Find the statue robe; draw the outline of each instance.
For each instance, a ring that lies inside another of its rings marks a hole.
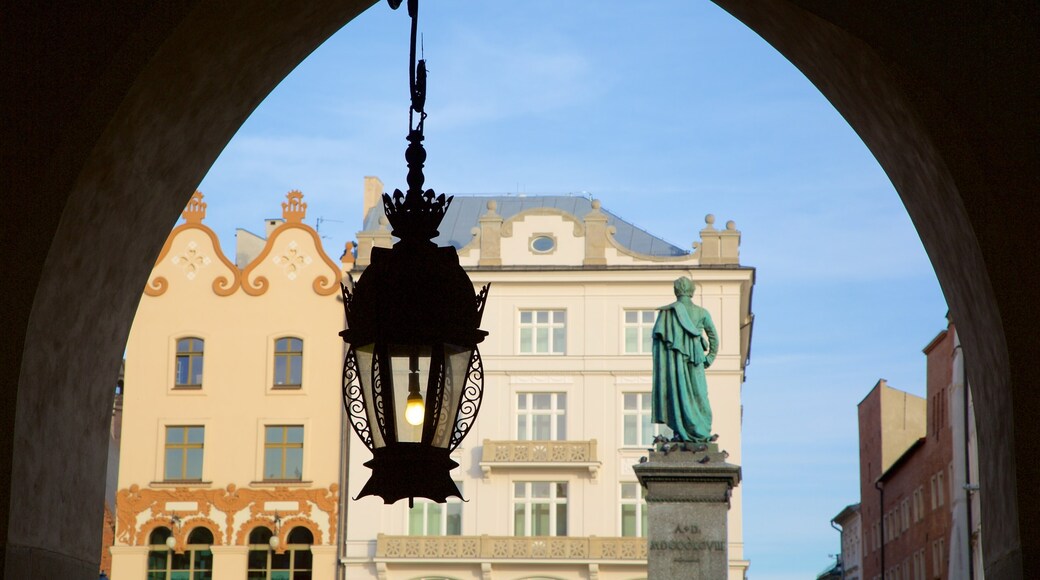
[[[677,301],[661,308],[653,330],[652,341],[653,369],[652,422],[667,424],[682,441],[705,442],[711,437],[712,415],[704,369],[714,361],[718,347],[717,333],[708,311],[692,303],[688,297],[684,296]]]

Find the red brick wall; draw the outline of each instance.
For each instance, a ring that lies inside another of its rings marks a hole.
[[[920,553],[924,559],[926,579],[948,578],[948,558],[950,546],[951,508],[951,492],[955,483],[951,481],[952,435],[949,416],[953,347],[953,325],[947,331],[941,333],[924,350],[927,357],[927,429],[924,443],[889,470],[884,479],[884,506],[880,508],[880,494],[873,484],[880,475],[878,467],[881,460],[880,389],[876,386],[859,406],[861,497],[861,511],[863,518],[863,579],[870,580],[883,573],[881,562],[883,549],[885,571],[898,566],[901,580],[914,579],[914,553]],[[874,550],[874,526],[883,520],[884,515],[894,513],[895,517],[888,521],[889,530],[899,529],[898,535],[886,543],[882,535],[882,549]],[[914,522],[914,490],[920,490],[921,520]],[[942,540],[942,552],[938,569],[934,566],[933,545]],[[902,505],[905,499],[908,507],[907,528],[903,529]],[[940,472],[942,476],[942,506],[939,505],[938,481]],[[904,561],[910,575],[904,575]],[[936,483],[934,492],[932,482],[934,476]]]

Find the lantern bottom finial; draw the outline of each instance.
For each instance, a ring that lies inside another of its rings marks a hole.
[[[420,443],[395,443],[384,447],[373,449],[373,459],[363,464],[372,470],[371,476],[355,500],[370,495],[382,498],[385,504],[392,504],[401,499],[421,497],[444,504],[449,496],[462,498],[461,493],[451,477],[451,470],[458,467],[458,463],[451,459],[449,450]]]

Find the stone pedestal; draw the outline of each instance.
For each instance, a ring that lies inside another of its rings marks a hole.
[[[648,580],[725,580],[728,575],[728,549],[727,516],[731,491],[740,481],[741,471],[739,466],[726,463],[727,454],[714,444],[700,445],[681,443],[657,444],[646,460],[635,466],[634,470],[640,482],[647,490],[646,498],[648,513]]]

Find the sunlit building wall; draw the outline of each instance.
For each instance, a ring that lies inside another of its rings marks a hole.
[[[240,244],[237,266],[224,254],[213,231],[203,223],[207,205],[197,192],[159,255],[141,299],[126,348],[125,382],[132,386],[123,397],[123,417],[111,576],[116,579],[335,579],[339,531],[341,411],[339,388],[343,347],[336,334],[342,329],[341,268],[324,253],[315,230],[302,223],[307,207],[298,191],[288,194],[279,219],[268,220],[266,238],[243,232],[238,236],[258,243]]]
[[[373,496],[349,502],[342,560],[346,577],[390,580],[434,577],[460,579],[578,578],[629,579],[646,577],[645,504],[632,467],[646,451],[658,429],[649,422],[651,379],[650,333],[658,308],[675,300],[671,283],[680,276],[690,276],[697,285],[694,301],[709,310],[720,335],[719,357],[707,372],[716,431],[731,463],[741,463],[741,391],[751,343],[753,269],[739,265],[739,233],[732,222],[717,230],[710,215],[692,253],[660,239],[608,212],[597,201],[575,196],[456,197],[442,223],[437,244],[455,246],[476,290],[488,282],[491,287],[481,327],[491,333],[481,347],[485,383],[484,398],[477,424],[453,455],[459,466],[453,475],[467,501],[440,505],[418,499],[411,510],[405,500],[389,507]],[[378,197],[385,189],[376,178],[366,180],[363,227],[352,275],[363,278],[372,247],[391,247],[393,240]],[[743,557],[742,492],[735,489],[729,514],[730,580],[743,579],[749,563]],[[352,434],[346,494],[356,497],[371,472],[362,465],[372,455]],[[416,299],[426,299],[417,280]]]

